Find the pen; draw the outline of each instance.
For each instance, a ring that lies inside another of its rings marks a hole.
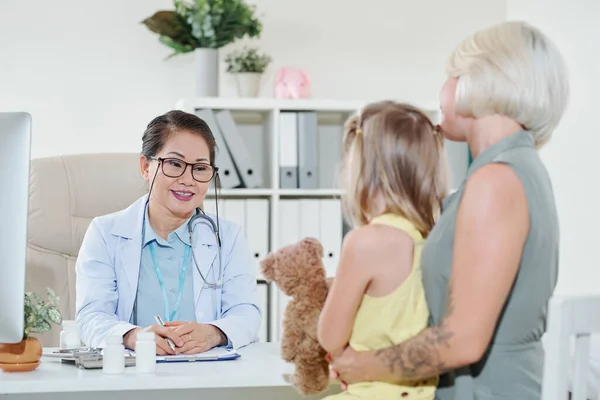
[[[164,322],[160,316],[158,315],[157,315],[154,317],[157,324],[164,327],[165,326]],[[176,351],[175,345],[171,339],[169,338],[165,338],[166,341],[169,345],[173,351]]]

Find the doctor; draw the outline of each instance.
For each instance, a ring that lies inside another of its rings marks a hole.
[[[261,320],[252,259],[239,226],[211,215],[204,215],[200,209],[212,179],[218,179],[218,169],[215,165],[215,140],[208,125],[197,116],[180,111],[171,111],[152,120],[143,135],[140,161],[141,173],[149,185],[150,192],[122,211],[95,218],[86,232],[76,264],[76,318],[82,340],[87,346],[104,347],[109,336],[122,336],[126,347],[135,350],[136,336],[143,328],[156,333],[158,355],[199,353],[217,346],[242,347],[256,340]],[[156,323],[156,316],[161,316],[165,326]],[[167,342],[167,338],[173,342],[175,349]]]

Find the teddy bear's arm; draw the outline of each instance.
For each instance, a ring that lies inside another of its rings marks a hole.
[[[318,333],[317,335],[318,327],[318,323],[321,311],[320,309],[315,309],[302,315],[304,320],[303,327],[304,332],[312,339],[315,341],[318,341]]]
[[[304,334],[303,329],[300,323],[302,321],[293,302],[289,302],[285,312],[283,326],[283,333],[281,341],[281,355],[284,360],[290,362],[295,358]]]

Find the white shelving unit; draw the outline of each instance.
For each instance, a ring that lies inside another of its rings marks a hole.
[[[253,98],[191,98],[179,100],[175,108],[192,113],[199,109],[230,110],[237,121],[253,123],[264,126],[265,140],[266,160],[252,160],[267,166],[267,170],[263,172],[263,180],[266,184],[261,188],[221,189],[218,197],[243,199],[248,198],[264,198],[269,200],[269,252],[280,248],[279,238],[280,216],[279,204],[282,199],[335,199],[340,197],[341,191],[334,186],[315,189],[279,189],[279,117],[281,112],[290,111],[315,111],[318,115],[319,123],[338,125],[341,127],[348,117],[362,108],[368,101],[350,101],[307,99],[293,100],[289,99]],[[278,307],[281,295],[274,285],[270,285],[267,317],[269,328],[269,335],[271,339],[279,337],[280,317]],[[468,160],[467,152],[456,146],[447,157],[455,160],[453,170],[465,171]],[[438,121],[439,117],[438,107],[417,104],[410,102],[427,112],[434,121]],[[461,180],[462,175],[453,180]],[[213,193],[211,189],[209,196]]]

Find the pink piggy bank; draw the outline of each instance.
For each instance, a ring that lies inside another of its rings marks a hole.
[[[281,67],[278,71],[275,81],[274,88],[274,94],[275,98],[285,98],[289,99],[308,98],[311,96],[310,82],[306,73],[299,69],[287,67]]]

